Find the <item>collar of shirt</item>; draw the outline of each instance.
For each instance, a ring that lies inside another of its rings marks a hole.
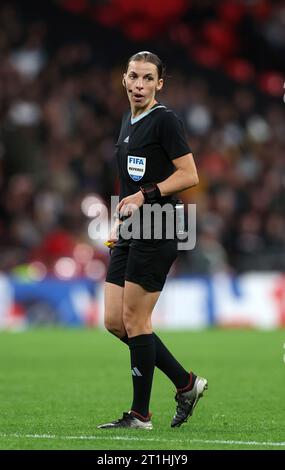
[[[165,108],[167,107],[158,103],[155,106],[146,111],[135,118],[132,118],[131,116],[131,123],[132,125],[136,123],[148,115],[155,110],[159,108]]]

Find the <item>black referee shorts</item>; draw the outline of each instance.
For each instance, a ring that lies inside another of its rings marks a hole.
[[[107,272],[106,281],[124,287],[125,280],[141,285],[146,291],[153,292],[162,291],[166,278],[171,266],[175,260],[178,254],[177,245],[177,239],[167,239],[153,240],[137,239],[125,240],[120,238],[112,250],[109,267]]]

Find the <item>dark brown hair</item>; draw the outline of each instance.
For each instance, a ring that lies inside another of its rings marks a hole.
[[[165,74],[165,67],[160,58],[155,54],[148,51],[142,51],[135,54],[130,57],[127,63],[127,70],[131,61],[136,61],[149,62],[153,64],[157,67],[158,75],[158,79],[164,78]]]

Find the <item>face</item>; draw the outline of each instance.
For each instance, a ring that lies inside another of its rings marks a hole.
[[[125,85],[127,93],[132,109],[144,111],[150,108],[155,102],[155,93],[163,87],[163,79],[159,79],[156,65],[150,62],[136,61],[131,61],[128,67],[128,69],[124,76]]]

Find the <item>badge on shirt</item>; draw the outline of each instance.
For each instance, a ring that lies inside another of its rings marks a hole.
[[[131,178],[135,181],[138,181],[144,176],[146,167],[146,158],[144,157],[132,156],[128,156],[127,165],[128,173]]]

